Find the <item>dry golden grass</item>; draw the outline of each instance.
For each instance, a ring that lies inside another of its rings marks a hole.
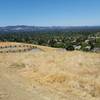
[[[5,46],[14,45],[16,43],[12,42],[0,42],[0,46]]]
[[[76,51],[70,52],[58,49],[50,48],[51,47],[36,46],[39,48],[43,50],[44,51],[32,52],[25,53],[5,54],[1,54],[0,57],[0,62],[4,63],[5,62],[6,62],[9,72],[16,74],[21,77],[26,84],[27,82],[27,86],[31,88],[32,89],[33,87],[38,88],[39,86],[39,90],[38,90],[41,95],[45,95],[48,99],[46,100],[100,100],[100,53],[95,53]]]
[[[50,50],[48,51],[46,47],[47,52],[38,53],[36,54],[30,55],[30,58],[25,60],[25,63],[29,64],[27,67],[31,66],[30,67],[29,69],[25,69],[21,71],[21,75],[29,80],[30,84],[36,82],[43,86],[43,85],[48,88],[52,88],[53,89],[61,92],[65,94],[70,94],[74,96],[74,95],[82,97],[87,98],[87,100],[90,98],[100,98],[100,60],[100,54],[92,53],[78,52],[80,51],[70,52],[59,52],[55,50],[54,51]],[[33,60],[28,60],[31,58]]]

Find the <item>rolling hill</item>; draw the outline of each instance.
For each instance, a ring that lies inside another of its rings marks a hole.
[[[0,100],[100,100],[100,53],[96,53],[77,51],[66,51],[63,49],[59,49],[48,47],[41,46],[37,45],[33,45],[39,49],[37,50],[33,50],[28,52],[2,53],[0,55]],[[28,45],[26,44],[5,42],[7,43],[1,43],[0,46],[11,45]]]

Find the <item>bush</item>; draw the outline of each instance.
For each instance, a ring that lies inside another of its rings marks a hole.
[[[71,51],[75,50],[73,45],[68,45],[66,48],[66,50]]]

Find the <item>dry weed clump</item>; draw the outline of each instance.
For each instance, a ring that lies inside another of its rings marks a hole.
[[[20,69],[25,68],[25,64],[23,63],[14,63],[10,65],[10,68]]]
[[[66,81],[66,76],[62,74],[57,74],[59,73],[56,74],[48,75],[42,79],[44,80],[44,81],[51,84],[58,83],[62,83]]]

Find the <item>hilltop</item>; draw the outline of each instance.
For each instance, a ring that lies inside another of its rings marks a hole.
[[[36,45],[32,45],[37,47],[39,49],[32,50],[32,51],[12,53],[1,53],[0,56],[0,100],[100,100],[100,53],[96,53],[77,51],[67,51],[63,49],[59,49],[48,47]],[[14,43],[7,42],[6,45],[28,45],[30,44]],[[0,46],[5,46],[5,43],[1,43]]]

